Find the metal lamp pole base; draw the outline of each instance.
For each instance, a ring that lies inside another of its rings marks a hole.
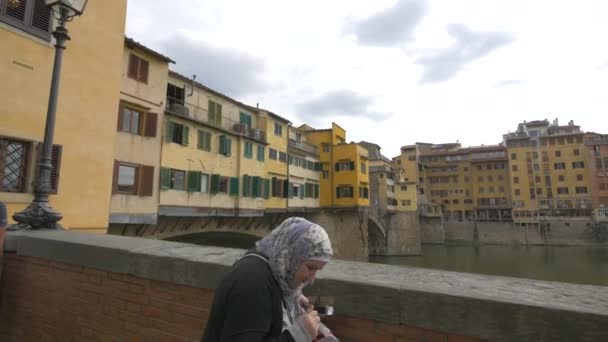
[[[37,177],[35,182],[34,197],[33,201],[27,208],[20,212],[16,213],[12,216],[17,223],[8,228],[9,230],[30,229],[64,229],[57,222],[62,219],[62,215],[51,207],[49,200],[49,195],[51,192],[51,182],[50,178],[52,170],[51,156],[54,134],[54,130],[57,106],[57,102],[63,54],[66,47],[66,42],[70,39],[65,24],[68,19],[64,10],[59,21],[59,25],[53,33],[56,40],[55,49],[55,54],[50,93],[45,127],[45,131],[41,157],[38,161],[37,166]]]

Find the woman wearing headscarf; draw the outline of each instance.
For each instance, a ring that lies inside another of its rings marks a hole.
[[[232,270],[222,281],[215,291],[212,306],[202,342],[245,341],[249,342],[264,341],[283,341],[310,342],[317,336],[320,320],[318,313],[309,306],[307,300],[302,294],[302,289],[313,282],[317,271],[321,269],[330,261],[333,254],[329,237],[323,228],[301,217],[292,217],[284,221],[268,235],[257,242],[254,249],[248,252],[236,262]]]

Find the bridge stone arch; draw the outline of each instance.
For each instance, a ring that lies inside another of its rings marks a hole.
[[[387,251],[387,230],[383,223],[374,215],[370,212],[368,216],[368,251],[369,255],[385,255]]]
[[[156,224],[151,225],[141,224],[111,224],[108,230],[109,234],[175,241],[192,242],[185,240],[187,236],[201,239],[234,237],[240,241],[252,240],[265,236],[283,221],[289,217],[300,216],[320,225],[326,230],[332,242],[335,257],[341,259],[367,261],[368,255],[368,217],[366,208],[354,207],[356,208],[335,208],[319,210],[312,212],[294,212],[266,213],[262,216],[202,216],[198,217],[168,216],[159,216]]]

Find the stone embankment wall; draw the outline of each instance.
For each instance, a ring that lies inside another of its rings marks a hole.
[[[441,244],[445,242],[445,232],[442,219],[441,217],[425,217],[421,216],[419,219],[419,223],[421,235],[421,240],[423,244]]]
[[[421,225],[422,243],[467,242],[472,242],[490,244],[519,244],[542,245],[584,245],[606,243],[608,239],[607,227],[598,224],[587,218],[572,218],[550,219],[534,224],[518,224],[511,222],[503,222],[447,221],[443,223],[438,219],[421,218]]]
[[[215,286],[243,251],[147,239],[57,231],[9,232],[5,245],[2,281],[2,304],[0,314],[0,341],[72,341],[77,340],[124,341],[199,341],[207,319]],[[480,340],[515,341],[608,341],[608,294],[604,287],[587,286],[468,274],[425,269],[333,260],[319,275],[319,280],[306,292],[313,301],[335,304],[336,315],[325,321],[342,341],[476,341]]]

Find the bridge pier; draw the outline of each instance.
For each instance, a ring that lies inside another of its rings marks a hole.
[[[387,248],[386,255],[421,255],[421,236],[419,226],[419,222],[418,213],[414,211],[412,212],[399,212],[389,215],[387,227]]]

